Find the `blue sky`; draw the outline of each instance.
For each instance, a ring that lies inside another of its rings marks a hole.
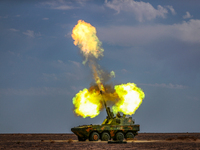
[[[133,116],[135,122],[141,126],[141,132],[200,132],[199,126],[200,124],[199,116],[200,112],[200,41],[200,2],[197,0],[165,0],[161,1],[157,0],[153,1],[113,0],[98,1],[92,0],[55,0],[43,1],[7,0],[0,2],[0,121],[0,133],[70,133],[71,127],[86,124],[101,124],[106,116],[105,110],[102,111],[98,117],[85,119],[74,115],[72,100],[76,93],[85,88],[89,88],[93,80],[90,68],[82,64],[83,58],[80,53],[78,47],[74,46],[71,36],[72,29],[77,23],[77,21],[81,19],[96,27],[98,37],[101,42],[104,49],[104,57],[98,62],[105,71],[115,71],[116,76],[110,82],[114,84],[119,84],[133,82],[143,89],[145,94],[145,98],[142,104]]]

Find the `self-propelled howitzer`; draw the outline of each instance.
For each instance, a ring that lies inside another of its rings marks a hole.
[[[108,108],[104,100],[103,101],[103,102],[105,106],[107,114],[107,118],[105,119],[101,125],[84,125],[72,128],[71,129],[72,132],[77,135],[79,141],[84,141],[87,139],[89,139],[91,141],[98,141],[99,139],[103,141],[107,141],[113,139],[113,140],[122,141],[125,139],[132,139],[137,135],[139,130],[140,130],[140,125],[136,124],[134,124],[134,119],[133,121],[132,117],[126,117],[126,115],[121,116],[119,112],[115,117],[112,111],[111,111],[109,106]]]

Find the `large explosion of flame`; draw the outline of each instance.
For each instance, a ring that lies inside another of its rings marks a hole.
[[[79,20],[77,25],[73,28],[71,37],[74,39],[74,44],[78,46],[85,59],[83,62],[84,65],[88,62],[89,67],[92,69],[93,75],[96,85],[92,85],[89,89],[86,88],[81,91],[79,91],[73,99],[74,108],[74,112],[79,116],[85,117],[89,117],[93,118],[97,116],[103,108],[103,100],[106,102],[110,102],[113,104],[112,109],[115,114],[121,112],[125,114],[130,115],[134,114],[141,104],[143,99],[144,99],[145,95],[141,88],[137,87],[136,83],[130,83],[112,86],[106,85],[105,82],[105,76],[112,78],[116,74],[112,70],[109,74],[101,70],[96,60],[103,56],[103,48],[101,48],[101,43],[98,38],[96,34],[96,29],[90,24],[82,20]]]

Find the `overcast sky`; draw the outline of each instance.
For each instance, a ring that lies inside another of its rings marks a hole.
[[[77,21],[81,19],[96,27],[97,35],[102,43],[104,50],[104,56],[98,63],[107,71],[115,71],[115,77],[110,82],[114,84],[119,84],[131,82],[136,83],[145,92],[145,98],[136,113],[132,116],[137,124],[141,126],[140,132],[200,132],[200,107],[200,8],[200,1],[196,0],[156,0],[152,1],[116,0],[49,0],[45,1],[33,0],[0,0],[0,133],[70,133],[71,127],[86,124],[101,124],[106,116],[105,110],[102,111],[98,117],[85,119],[74,115],[73,110],[72,98],[83,88],[89,88],[93,80],[90,68],[82,64],[83,58],[80,54],[79,48],[74,45],[71,36],[72,29],[77,23]]]

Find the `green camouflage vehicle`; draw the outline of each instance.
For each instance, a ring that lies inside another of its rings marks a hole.
[[[109,107],[107,107],[105,101],[104,102],[104,103],[106,110],[108,116],[107,117],[103,122],[101,125],[84,125],[72,128],[71,129],[72,132],[77,135],[79,141],[84,141],[87,139],[89,139],[89,141],[98,141],[99,139],[102,141],[107,141],[112,139],[116,141],[123,141],[125,137],[125,139],[133,139],[134,137],[140,129],[140,125],[136,124],[134,124],[134,120],[132,120],[132,117],[126,117],[126,115],[121,116],[119,113],[118,113],[115,118],[113,112],[111,112]]]

